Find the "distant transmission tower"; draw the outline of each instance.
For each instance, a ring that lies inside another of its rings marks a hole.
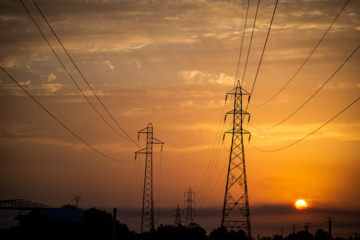
[[[175,226],[181,226],[181,221],[182,223],[181,218],[181,210],[179,206],[179,204],[177,204],[177,208],[174,210],[176,211],[175,218]]]
[[[140,138],[140,133],[147,134],[146,148],[140,150],[135,153],[135,160],[137,154],[146,154],[145,167],[144,183],[143,196],[142,216],[141,227],[141,233],[146,232],[154,230],[154,213],[153,190],[153,164],[152,160],[153,150],[153,144],[164,144],[164,143],[154,138],[153,137],[153,127],[150,122],[147,127],[143,129],[138,132]]]
[[[187,208],[186,209],[186,215],[185,226],[188,226],[188,224],[193,223],[193,212],[194,210],[192,206],[194,204],[195,206],[195,200],[194,202],[193,197],[195,197],[195,193],[191,190],[191,188],[190,186],[188,191],[184,193],[185,197],[187,194],[187,199],[183,202],[186,203]]]
[[[224,200],[222,218],[221,226],[225,227],[232,230],[243,230],[249,237],[251,234],[249,204],[247,186],[244,149],[244,134],[249,135],[250,140],[250,133],[243,128],[243,123],[246,115],[250,116],[247,112],[243,110],[243,96],[249,96],[251,95],[240,86],[240,81],[238,81],[236,86],[234,89],[227,93],[226,98],[229,94],[234,96],[234,109],[226,113],[233,116],[233,128],[225,133],[232,133],[232,138],[229,161],[227,177]]]
[[[74,195],[73,203],[74,202],[75,202],[75,206],[78,208],[79,207],[79,203],[82,201],[81,196],[82,195]]]

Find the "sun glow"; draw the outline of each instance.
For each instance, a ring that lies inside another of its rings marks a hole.
[[[296,209],[301,210],[305,209],[307,208],[307,204],[306,201],[305,201],[301,199],[300,199],[296,201],[295,205]]]

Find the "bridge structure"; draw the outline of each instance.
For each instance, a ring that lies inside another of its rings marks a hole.
[[[43,208],[50,208],[52,207],[48,205],[35,202],[22,199],[14,199],[12,200],[0,200],[0,209],[21,210],[29,210]]]

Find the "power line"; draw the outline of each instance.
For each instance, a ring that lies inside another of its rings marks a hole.
[[[39,7],[34,0],[33,1],[33,2],[36,7],[43,18],[54,35],[71,61],[87,85],[101,105],[115,123],[129,139],[130,140],[136,145],[138,144],[127,134],[127,133],[120,125],[109,111],[104,104],[100,99],[91,86],[72,58],[64,46],[59,38],[42,12]],[[23,0],[19,0],[21,1]]]
[[[136,161],[134,161],[135,166],[135,170],[136,186],[136,190],[138,201],[139,207],[141,208],[140,198],[139,189],[138,178]]]
[[[221,133],[219,136],[219,132],[221,124],[221,119],[219,123],[215,141],[212,150],[209,163],[208,164],[201,184],[199,190],[199,207],[204,201],[207,193],[209,189],[209,185],[211,184],[213,176],[214,176],[215,169],[219,159],[222,145],[223,144],[219,145],[220,141]],[[243,45],[244,37],[246,29],[246,25],[247,21],[249,8],[250,4],[250,1],[248,1],[247,11],[246,14],[245,21],[242,38],[240,49],[239,57],[237,65],[237,68],[235,76],[235,83],[237,77],[241,58]],[[204,192],[202,192],[204,183],[206,183],[207,187],[205,187]],[[215,150],[215,146],[219,146],[220,146],[219,151]],[[221,116],[222,115],[224,114],[225,107],[225,103],[223,109]],[[223,132],[225,122],[224,121],[222,128],[221,132]],[[216,161],[216,163],[213,162]]]
[[[302,138],[284,147],[278,149],[270,150],[265,150],[261,149],[254,145],[250,142],[251,145],[256,149],[263,152],[274,152],[282,150],[292,146],[300,142],[313,134],[329,123],[333,120],[340,115],[354,104],[360,99],[360,97],[357,98],[357,99],[341,111],[325,123],[315,130]]]
[[[340,11],[331,24],[324,34],[318,42],[314,48],[310,53],[309,55],[302,64],[299,68],[286,84],[272,97],[268,100],[263,103],[259,104],[252,104],[250,105],[257,106],[261,106],[266,104],[273,100],[276,97],[282,92],[295,77],[300,71],[310,58],[320,44],[334,24],[348,3],[350,1],[348,0],[346,2]]]
[[[212,190],[212,192],[216,192],[215,196],[213,196],[213,200],[209,203],[207,205],[209,208],[213,202],[216,200],[220,192],[222,192],[223,188],[224,188],[226,183],[226,179],[224,178],[220,185],[221,186],[219,186],[218,185],[220,180],[222,178],[224,171],[226,168],[226,162],[224,162],[224,164],[221,170],[220,174],[219,174],[217,179],[213,185]],[[217,206],[221,206],[221,202],[224,199],[220,198],[218,203]],[[221,190],[215,190],[217,186],[218,186],[218,188],[221,188]],[[202,205],[198,204],[199,208]]]
[[[275,5],[273,13],[270,24],[269,28],[265,42],[260,59],[259,63],[255,77],[253,85],[250,93],[250,97],[251,97],[256,83],[257,77],[259,72],[263,57],[266,47],[269,36],[271,29],[271,28],[275,14],[278,2],[278,0],[277,0],[275,4]],[[250,100],[249,98],[249,100],[245,111],[247,111],[248,105],[249,107]]]
[[[267,130],[275,127],[281,124],[287,120],[295,114],[311,100],[326,84],[332,79],[335,75],[345,64],[355,53],[360,47],[360,43],[357,47],[350,55],[340,66],[328,79],[313,95],[309,98],[297,109],[291,114],[287,117],[278,123],[270,127],[266,128],[260,128],[256,127],[251,124],[252,127],[259,130]]]
[[[220,119],[220,121],[217,132],[215,141],[213,147],[208,165],[201,184],[198,196],[198,204],[199,208],[204,202],[209,190],[212,188],[210,187],[213,182],[214,175],[218,165],[220,156],[221,154],[222,148],[224,145],[224,138],[223,140],[221,144],[220,145],[221,135],[223,135],[225,125],[226,117],[226,115],[224,120]],[[225,111],[226,102],[227,98],[226,97],[224,106],[221,115],[223,115]],[[220,125],[221,127],[221,125],[221,121],[223,121],[221,131],[219,136]],[[214,187],[216,186],[219,180],[218,178],[214,185]],[[204,191],[201,190],[203,190],[203,186],[205,183]],[[224,167],[226,165],[226,161],[225,163]],[[221,175],[220,173],[219,177],[219,179]]]
[[[97,149],[88,143],[75,133],[71,130],[63,123],[57,118],[49,111],[38,101],[12,77],[1,65],[0,67],[8,77],[14,81],[26,94],[30,97],[45,111],[55,120],[63,127],[75,137],[86,145],[93,150],[105,157],[114,161],[124,163],[129,163],[133,161],[125,161],[119,160],[109,156],[102,152]]]
[[[213,172],[214,167],[214,161],[217,161],[219,157],[221,150],[221,145],[220,148],[215,147],[219,147],[219,145],[221,138],[222,133],[224,128],[225,122],[224,123],[222,117],[223,113],[224,115],[226,103],[224,103],[223,109],[221,114],[221,118],[218,127],[215,140],[210,157],[201,185],[200,185],[198,193],[199,198],[199,206],[205,199],[205,197],[207,193],[207,187],[205,187],[204,186],[204,183],[206,185],[205,186],[209,186],[211,182],[211,178],[213,178],[209,176],[214,174],[210,173]],[[223,122],[222,126],[221,131],[220,133],[219,129],[220,131],[221,122]],[[204,192],[202,191],[203,187],[204,187],[204,188]],[[218,154],[218,149],[220,150]]]
[[[242,37],[240,49],[239,57],[236,71],[234,83],[234,87],[235,87],[238,73],[240,63],[241,59],[243,44],[246,30],[246,26],[248,14],[250,2],[250,0],[248,0],[248,4],[246,14],[244,26]]]
[[[213,160],[214,161],[211,167],[207,181],[201,196],[199,194],[199,202],[198,204],[199,208],[203,204],[210,189],[215,190],[210,186],[213,184],[213,180],[215,172],[216,169],[219,162],[219,158],[221,153],[221,148],[223,144],[222,144],[219,149],[219,150],[214,157]],[[217,180],[214,185],[214,188],[217,184],[218,180]],[[221,173],[220,172],[219,179],[221,175]],[[224,162],[225,164],[227,163],[225,162]]]
[[[245,75],[248,61],[251,47],[252,43],[253,36],[256,23],[257,16],[260,2],[260,0],[258,0],[257,6],[254,19],[253,27],[251,35],[250,40],[247,56],[245,64],[244,69],[243,75],[242,82],[243,83],[245,79]]]
[[[58,55],[53,48],[43,32],[42,31],[32,15],[22,0],[20,0],[25,9],[39,31],[46,42],[65,71],[76,86],[83,96],[91,106],[94,110],[105,123],[114,131],[120,136],[127,140],[129,140],[129,139],[120,134],[117,130],[112,127],[100,113],[91,102],[87,96],[85,94],[67,69],[62,61]]]
[[[204,201],[209,189],[210,189],[210,185],[214,176],[215,170],[216,167],[220,156],[222,144],[221,145],[219,149],[219,152],[215,151],[215,154],[214,151],[215,145],[219,146],[216,142],[220,143],[220,136],[222,135],[219,135],[219,142],[218,140],[218,136],[221,123],[219,123],[219,127],[216,136],[216,138],[208,165],[202,182],[200,188],[199,193],[199,207]],[[240,50],[239,58],[236,71],[235,80],[236,80],[240,63],[242,49],[244,36],[243,35]],[[251,47],[251,43],[254,31],[255,24],[260,0],[258,2],[258,3],[256,11],[250,43],[249,49],[252,48]],[[246,25],[247,21],[250,2],[249,0],[248,3],[246,15],[245,24],[243,32],[245,34]],[[206,183],[207,187],[205,187],[204,192],[202,192],[202,188],[204,183]],[[224,121],[221,132],[222,131],[223,132],[225,121]],[[225,104],[223,110],[222,114],[223,114],[225,109]],[[216,186],[219,180],[219,179],[218,179],[215,184]],[[248,53],[247,60],[249,56],[249,51],[248,49]],[[216,160],[216,163],[213,162]],[[246,66],[245,64],[245,68],[246,70]],[[210,171],[209,169],[210,166]]]

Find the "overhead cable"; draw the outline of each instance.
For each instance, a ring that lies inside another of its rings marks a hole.
[[[198,203],[199,207],[203,201],[204,201],[206,196],[205,194],[207,191],[206,186],[208,186],[211,182],[212,181],[210,176],[212,175],[214,164],[216,165],[218,164],[213,162],[218,161],[219,156],[221,151],[221,146],[219,147],[220,142],[221,144],[221,138],[225,123],[224,122],[222,117],[225,111],[226,103],[224,103],[223,109],[221,115],[220,121],[218,127],[214,143],[212,149],[209,162],[208,162],[206,170],[200,186],[198,192],[198,199],[199,199]],[[222,125],[221,132],[220,130],[220,126]]]
[[[235,87],[237,79],[238,72],[240,64],[242,52],[243,45],[246,29],[247,20],[250,3],[250,0],[248,0],[248,4],[246,14],[245,20],[244,27],[242,35],[242,38],[240,47],[240,51],[238,61],[235,77],[234,82],[234,87]]]
[[[91,86],[83,74],[66,49],[59,38],[42,12],[39,7],[34,0],[33,1],[33,2],[36,7],[45,21],[52,32],[62,47],[64,51],[67,55],[87,85],[101,105],[115,123],[121,130],[129,139],[131,141],[136,145],[138,144],[127,134],[127,133],[120,125],[109,111],[104,104],[100,99]]]
[[[248,49],[247,56],[244,68],[242,80],[241,87],[245,79],[245,75],[248,61],[251,47],[252,43],[253,36],[256,23],[257,16],[260,2],[260,0],[258,0],[257,6],[255,14],[253,26]]]
[[[0,66],[1,70],[13,81],[33,100],[46,112],[64,128],[69,132],[75,137],[87,146],[98,153],[107,158],[114,161],[122,163],[129,163],[133,161],[125,161],[117,159],[107,155],[104,153],[100,151],[88,143],[70,129],[63,123],[57,118],[48,110],[35,98],[24,88],[5,70],[2,66]]]
[[[278,123],[270,127],[264,128],[260,128],[256,127],[250,123],[250,125],[256,129],[261,130],[268,130],[277,126],[281,124],[287,120],[295,114],[311,100],[326,84],[333,78],[336,74],[345,64],[355,53],[360,47],[360,43],[357,47],[350,55],[340,66],[328,79],[328,80],[324,82],[322,86],[309,98],[297,109],[287,117]]]
[[[59,62],[65,71],[76,86],[86,100],[94,110],[105,123],[114,131],[120,136],[127,140],[130,140],[121,134],[109,124],[109,123],[100,113],[91,102],[89,99],[82,90],[73,77],[65,66],[64,64],[58,55],[53,48],[43,32],[42,31],[32,15],[22,0],[20,0],[25,9],[37,28],[48,45]]]
[[[316,45],[309,55],[302,64],[299,68],[295,73],[281,89],[272,97],[268,100],[263,103],[259,104],[255,104],[251,103],[251,105],[256,106],[261,106],[266,104],[273,100],[276,97],[283,91],[296,76],[304,66],[310,58],[320,44],[334,24],[346,6],[348,4],[349,0],[347,0],[342,8],[329,27],[321,38]]]
[[[264,54],[266,47],[269,36],[271,29],[272,24],[274,19],[275,14],[278,2],[278,0],[277,0],[275,4],[275,5],[272,17],[270,23],[270,24],[266,38],[265,42],[260,59],[259,63],[255,77],[253,85],[250,93],[250,97],[251,97],[256,83],[257,78],[260,68]],[[247,104],[246,110],[245,110],[246,112],[249,105],[250,101],[250,99]]]
[[[329,120],[325,123],[307,135],[300,139],[284,147],[277,149],[269,150],[265,150],[261,149],[254,145],[250,142],[251,145],[256,149],[263,152],[274,152],[282,150],[290,147],[298,143],[315,133],[329,123],[340,115],[344,112],[354,104],[360,99],[360,97],[358,97],[358,98],[345,108]]]

